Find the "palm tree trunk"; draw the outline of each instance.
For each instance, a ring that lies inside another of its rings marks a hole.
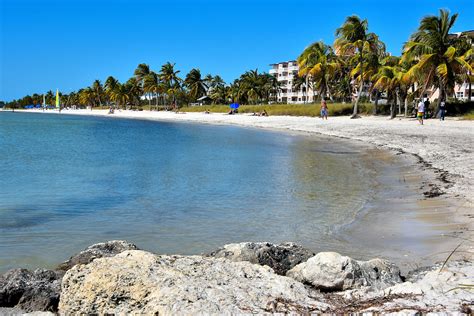
[[[377,115],[378,104],[380,95],[380,93],[376,88],[375,98],[374,102],[373,115]]]
[[[471,101],[472,91],[472,83],[470,79],[470,76],[469,76],[468,77],[468,82],[469,86],[468,91],[468,99],[469,103]],[[469,75],[470,75],[470,73],[469,71]]]
[[[405,96],[404,103],[404,117],[406,118],[408,114],[408,98],[409,97]]]
[[[397,105],[397,101],[398,97],[397,94],[396,94],[393,99],[394,102],[392,104],[390,108],[390,114],[391,112],[390,117],[391,119],[395,118],[396,114],[396,113],[395,109]]]
[[[399,92],[397,90],[397,94],[398,110],[398,115],[401,115],[401,102],[402,104],[401,99]]]
[[[358,116],[358,104],[362,93],[364,81],[363,78],[363,59],[362,48],[360,51],[360,65],[361,63],[360,72],[361,81],[360,85],[359,92],[355,101],[353,114],[351,117],[351,119],[359,117]]]
[[[307,73],[305,80],[305,99],[304,103],[306,104],[308,100],[309,86],[309,77]]]

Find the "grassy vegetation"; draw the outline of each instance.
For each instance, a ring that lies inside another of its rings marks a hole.
[[[471,111],[463,115],[462,118],[464,120],[474,120],[474,110]]]
[[[309,117],[319,116],[320,110],[320,104],[275,104],[271,105],[243,105],[239,107],[239,113],[258,113],[265,109],[269,115],[278,115],[301,116],[311,116]],[[205,106],[185,107],[179,110],[183,112],[204,112],[207,108],[210,112],[219,113],[226,113],[230,110],[229,105],[203,105]],[[352,114],[352,104],[333,103],[329,103],[328,106],[330,116],[344,115],[348,115]],[[372,113],[373,105],[369,104],[360,104],[360,113],[365,114]]]

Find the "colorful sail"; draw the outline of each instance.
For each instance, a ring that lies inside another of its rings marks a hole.
[[[58,88],[57,90],[56,95],[56,108],[60,109],[58,108],[60,108],[59,92]]]

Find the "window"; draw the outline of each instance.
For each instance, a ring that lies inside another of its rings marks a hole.
[[[458,91],[460,92],[456,92],[456,97],[459,98],[463,98],[464,96],[464,92],[462,91]]]

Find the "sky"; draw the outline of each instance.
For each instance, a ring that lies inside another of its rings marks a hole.
[[[110,74],[121,81],[126,81],[139,63],[149,64],[152,70],[159,71],[163,63],[174,62],[182,78],[193,68],[199,68],[202,74],[220,75],[228,84],[249,69],[269,72],[269,64],[295,59],[308,44],[320,40],[332,45],[336,28],[342,25],[347,16],[355,14],[369,21],[369,31],[377,33],[391,54],[399,55],[403,44],[417,28],[422,17],[429,15],[437,15],[440,8],[448,9],[453,13],[460,13],[453,31],[474,30],[474,0],[430,0],[392,1],[354,0],[350,1],[334,0],[272,0],[169,0],[165,1],[157,0],[0,0],[0,100],[7,101],[35,93],[39,94],[58,89],[64,94],[91,85],[96,78],[103,82]]]

